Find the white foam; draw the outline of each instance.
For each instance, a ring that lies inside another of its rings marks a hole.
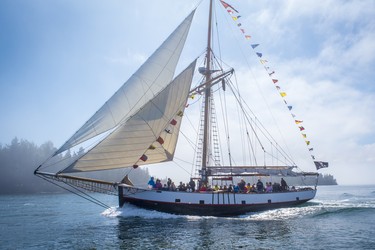
[[[190,221],[195,221],[205,219],[216,218],[218,217],[208,216],[202,216],[182,215],[178,215],[160,212],[159,211],[143,209],[130,204],[124,204],[124,206],[120,208],[118,207],[112,207],[102,212],[103,217],[104,216],[111,217],[138,217],[148,219],[173,219],[182,218],[186,219]]]

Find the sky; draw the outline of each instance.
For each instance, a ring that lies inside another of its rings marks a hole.
[[[134,1],[116,0],[105,1],[73,0],[44,1],[40,0],[1,0],[0,5],[0,123],[0,144],[7,145],[15,137],[41,144],[51,140],[57,148],[63,143],[120,87],[200,1],[168,0],[153,1],[141,0]],[[319,172],[334,175],[339,184],[375,184],[375,66],[375,1],[337,0],[318,1],[310,0],[299,1],[295,0],[275,1],[227,0],[239,12],[242,26],[254,42],[260,44],[259,49],[275,70],[296,112],[303,121],[319,159],[330,162],[330,167]],[[202,16],[208,1],[202,1],[195,18],[185,53],[187,59],[182,60],[180,68],[186,65],[205,49],[206,17]],[[258,63],[251,49],[245,47],[239,55],[245,58],[243,65],[235,59],[236,53],[227,53],[229,64],[238,66],[237,76],[240,80],[252,77],[253,67],[250,63]],[[233,30],[221,34],[224,41],[232,38],[241,44],[247,43],[232,20],[228,19],[227,24]],[[217,11],[226,14],[222,7],[217,4]],[[268,77],[264,71],[259,81]]]

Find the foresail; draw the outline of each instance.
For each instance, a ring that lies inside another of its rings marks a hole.
[[[189,94],[189,92],[195,67],[195,60],[162,91],[145,105],[127,121],[120,125],[111,134],[73,164],[62,172],[66,173],[101,170],[105,170],[128,167],[134,167],[139,165],[162,162],[172,160],[177,142],[182,117]]]
[[[176,29],[164,42],[132,76],[122,86],[70,139],[54,154],[56,155],[72,147],[112,129],[128,119],[165,87],[172,79],[180,56],[187,37],[195,10],[176,28]]]

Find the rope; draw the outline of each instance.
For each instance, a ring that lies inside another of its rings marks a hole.
[[[74,191],[67,188],[61,185],[60,185],[54,181],[50,180],[50,179],[43,176],[37,175],[40,179],[41,178],[46,181],[65,190],[82,198],[106,209],[112,208],[111,207],[93,197],[86,193],[72,186],[67,183],[63,182],[64,183],[69,186],[77,190],[78,192],[74,192]],[[81,193],[78,193],[79,191]]]

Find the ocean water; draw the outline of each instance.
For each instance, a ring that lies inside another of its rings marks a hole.
[[[72,194],[57,194],[0,196],[0,249],[375,249],[375,186],[325,186],[318,188],[318,193],[315,199],[301,206],[254,213],[232,218],[203,217],[195,216],[180,216],[145,210],[128,205],[120,209],[117,206],[117,197],[96,194],[95,197],[109,205],[111,209],[105,209]]]

